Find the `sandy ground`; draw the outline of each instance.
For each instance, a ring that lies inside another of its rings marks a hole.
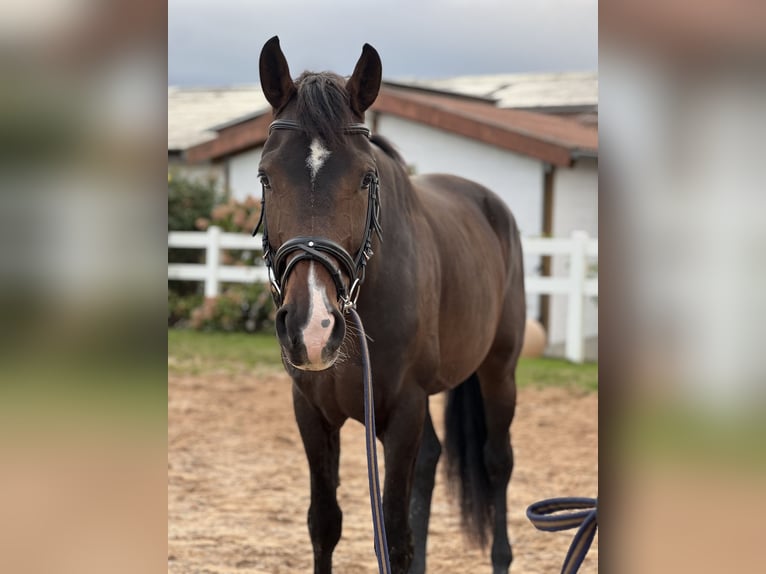
[[[168,528],[168,571],[172,574],[211,574],[226,573],[277,574],[312,571],[312,553],[306,523],[309,494],[308,467],[293,416],[289,378],[281,373],[265,372],[258,374],[185,376],[169,377]],[[509,530],[515,556],[511,571],[520,574],[557,574],[574,532],[548,533],[535,530],[524,516],[528,504],[552,496],[597,496],[597,394],[561,388],[527,388],[520,390],[518,410],[512,428],[516,464],[509,488]],[[350,420],[342,430],[339,502],[344,513],[343,534],[334,554],[334,571],[349,574],[377,572],[373,548],[362,425]],[[491,572],[489,553],[470,546],[461,534],[457,507],[449,497],[440,464],[433,501],[428,550],[428,568],[431,573]],[[598,571],[598,534],[580,573],[593,573]],[[432,398],[432,410],[437,431],[441,436],[442,398]]]

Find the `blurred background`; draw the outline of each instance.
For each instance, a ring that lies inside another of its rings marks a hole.
[[[757,537],[757,521],[766,506],[764,485],[766,360],[761,348],[766,307],[766,240],[762,134],[766,123],[764,3],[677,0],[672,2],[603,2],[599,12],[599,59],[601,108],[600,225],[603,241],[600,271],[602,329],[610,335],[601,339],[601,414],[603,468],[601,549],[611,572],[760,572],[766,565]]]
[[[162,5],[141,1],[40,0],[0,7],[1,126],[0,287],[2,378],[0,385],[0,572],[145,572],[166,570],[166,419],[167,199],[167,86],[218,83],[233,60],[244,60],[255,73],[258,46],[275,33],[294,46],[289,26],[308,19],[300,4],[289,5],[290,19],[265,4],[248,35],[247,22],[233,22],[222,6],[209,28],[243,27],[241,50],[219,52],[211,35],[206,68],[222,75],[199,77],[194,66],[175,64],[181,52],[201,49],[185,28],[181,2]],[[766,283],[762,132],[766,126],[764,3],[733,1],[602,2],[599,8],[599,233],[603,242],[599,278],[602,465],[600,550],[607,572],[765,571],[758,520],[764,509],[764,387],[766,360],[760,348]],[[512,72],[550,71],[546,47],[557,42],[570,57],[566,67],[593,67],[571,41],[571,28],[597,32],[570,7],[535,1],[532,19],[494,4],[451,2],[395,10],[399,26],[429,29],[447,6],[459,6],[460,18],[442,44],[415,43],[438,62],[467,28],[526,42],[500,49]],[[329,51],[290,49],[295,71],[311,66],[347,71],[380,14],[349,12],[313,41]],[[481,73],[494,73],[489,52],[469,44],[458,54],[477,54]],[[595,19],[592,2],[569,3]],[[536,65],[523,68],[517,53],[530,52]],[[185,39],[168,45],[168,33]]]
[[[0,246],[0,493],[0,572],[159,572],[165,565],[166,406],[166,341],[163,317],[165,284],[165,173],[163,143],[165,134],[166,6],[142,1],[45,0],[3,3],[0,12]]]

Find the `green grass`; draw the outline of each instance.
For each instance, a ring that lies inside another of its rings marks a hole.
[[[548,387],[546,386],[573,387],[596,392],[598,388],[598,364],[593,362],[581,364],[574,364],[562,359],[546,358],[522,358],[518,365],[516,379],[519,387],[532,386]]]
[[[184,374],[199,374],[216,371],[233,372],[257,368],[282,369],[279,347],[276,338],[273,334],[256,334],[204,332],[170,329],[168,333],[168,368],[171,373]],[[539,358],[537,359],[521,359],[517,373],[517,380],[520,386],[570,386],[590,391],[598,391],[598,367],[597,363],[573,364],[561,359]]]
[[[235,372],[257,368],[282,369],[280,350],[274,334],[259,334],[208,332],[199,332],[188,330],[168,329],[168,369],[170,373],[185,374],[201,374],[209,372]]]

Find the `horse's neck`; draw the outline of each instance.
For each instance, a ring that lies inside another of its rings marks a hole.
[[[379,171],[385,172],[381,177],[381,202],[383,213],[389,220],[393,218],[399,219],[405,214],[411,213],[419,208],[419,202],[408,173],[404,165],[378,148],[377,160]]]
[[[390,275],[395,275],[400,271],[396,268],[402,263],[402,257],[416,245],[414,222],[422,208],[418,197],[406,169],[400,162],[379,150],[381,157],[377,158],[380,183],[382,242],[375,251],[372,262],[380,273],[373,273],[373,281],[376,277],[385,282]]]

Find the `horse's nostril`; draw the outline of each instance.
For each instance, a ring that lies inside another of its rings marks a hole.
[[[334,323],[328,343],[328,347],[331,346],[337,349],[343,341],[345,334],[345,321],[342,314],[334,308],[332,312],[334,320]]]
[[[286,323],[287,313],[287,309],[283,307],[277,311],[275,318],[275,323],[277,334],[280,340],[284,340],[288,339]]]
[[[302,338],[300,329],[296,327],[295,315],[290,313],[287,307],[283,307],[277,311],[275,319],[277,335],[279,339],[285,347],[295,348],[302,344]]]

